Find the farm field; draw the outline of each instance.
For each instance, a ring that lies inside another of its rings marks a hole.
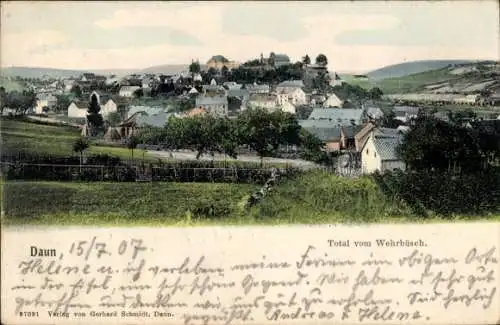
[[[462,78],[458,75],[451,75],[448,68],[444,68],[442,69],[432,70],[406,76],[394,78],[388,78],[379,80],[371,79],[358,79],[348,75],[343,76],[344,80],[350,84],[359,86],[366,89],[370,89],[374,87],[379,87],[385,94],[398,93],[404,93],[416,91],[423,87],[424,85],[437,83]]]
[[[48,125],[8,119],[1,119],[0,124],[2,151],[5,153],[15,153],[20,151],[58,156],[69,156],[73,155],[73,144],[79,136],[79,130],[73,127],[67,126],[62,126]],[[125,148],[91,145],[87,151],[87,154],[109,154],[124,159],[131,159],[132,155],[131,151]],[[139,155],[139,150],[136,150],[135,154]],[[151,158],[147,154],[146,157]]]
[[[97,183],[8,181],[3,184],[3,194],[2,207],[4,214],[2,222],[6,225],[35,225],[152,226],[242,225],[326,224],[339,223],[355,224],[372,223],[417,223],[426,222],[500,220],[500,215],[478,216],[452,216],[445,219],[436,214],[424,219],[415,214],[402,202],[397,202],[387,199],[371,178],[347,179],[320,172],[305,174],[294,180],[286,181],[277,187],[259,204],[246,211],[244,206],[250,195],[260,186],[244,184],[191,183]]]

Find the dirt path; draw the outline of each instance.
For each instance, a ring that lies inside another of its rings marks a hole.
[[[264,164],[287,164],[293,167],[304,169],[313,169],[320,168],[322,167],[312,162],[299,159],[266,158],[264,158]],[[148,154],[155,157],[168,159],[189,160],[196,160],[196,153],[191,151],[176,151],[172,152],[166,151],[147,151]],[[221,154],[215,154],[213,158],[211,155],[205,155],[201,156],[199,160],[203,160],[208,161],[212,160],[223,161],[238,161],[247,162],[260,163],[260,159],[258,156],[245,154],[239,155],[237,159],[233,159]]]

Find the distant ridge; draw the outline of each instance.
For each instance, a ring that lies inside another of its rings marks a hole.
[[[422,60],[420,61],[414,61],[401,63],[387,66],[370,72],[366,74],[369,78],[377,80],[389,78],[395,78],[402,77],[414,74],[443,68],[451,64],[464,64],[478,62],[478,60]]]
[[[98,69],[80,70],[48,68],[28,67],[6,67],[0,69],[0,76],[5,77],[11,77],[18,76],[24,78],[41,78],[45,76],[53,78],[64,78],[77,77],[84,73],[94,73],[102,75],[124,75],[136,73],[176,74],[188,71],[190,65],[177,64],[172,65],[162,65],[154,66],[143,69],[110,69],[100,70]],[[205,69],[204,64],[200,68]]]
[[[79,76],[83,73],[94,73],[102,75],[118,75],[132,73],[137,70],[118,69],[100,70],[75,70],[63,69],[49,68],[27,67],[8,67],[0,69],[0,75],[3,77],[10,77],[17,76],[25,78],[41,78],[45,76],[55,78],[61,77],[66,78]]]

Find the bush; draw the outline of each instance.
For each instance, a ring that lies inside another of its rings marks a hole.
[[[500,211],[500,167],[478,172],[459,175],[448,172],[433,171],[389,172],[382,174],[375,174],[374,178],[384,192],[390,197],[406,201],[417,214],[427,217],[431,211],[448,217],[454,214],[477,214],[496,213]]]

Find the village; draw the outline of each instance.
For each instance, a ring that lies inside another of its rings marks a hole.
[[[336,157],[334,170],[343,175],[357,175],[396,169],[405,170],[405,164],[398,156],[396,149],[409,129],[412,121],[423,111],[430,111],[429,105],[450,105],[472,107],[494,106],[500,103],[499,86],[494,77],[498,78],[498,64],[486,64],[480,69],[489,69],[490,79],[475,85],[462,85],[462,94],[455,89],[447,89],[442,83],[425,87],[432,90],[418,94],[383,94],[379,87],[367,90],[349,84],[336,73],[328,70],[328,60],[324,54],[318,54],[313,63],[307,54],[300,61],[292,63],[288,55],[271,53],[267,59],[262,53],[259,58],[241,64],[227,59],[222,55],[216,55],[203,65],[193,59],[188,70],[175,75],[153,74],[133,74],[125,76],[105,76],[87,73],[71,78],[60,79],[48,78],[26,80],[27,87],[37,96],[32,101],[33,108],[23,106],[22,113],[36,119],[78,126],[83,137],[90,137],[87,119],[89,103],[95,100],[106,126],[101,135],[104,142],[126,146],[132,136],[137,136],[144,128],[163,128],[171,118],[182,118],[208,115],[219,118],[235,119],[240,113],[250,109],[260,109],[269,113],[277,111],[288,113],[295,116],[301,128],[318,138],[324,145],[322,150]],[[13,106],[17,103],[7,97],[2,108],[2,115],[18,114],[20,109]],[[500,114],[469,121],[469,126],[480,127],[500,118]],[[450,67],[454,74],[477,71],[476,66]],[[163,148],[162,143],[151,144],[144,141],[137,146],[159,151]],[[297,145],[288,145],[278,151],[292,158],[291,152],[297,152]],[[434,116],[442,120],[449,121],[449,113],[435,109]]]
[[[15,222],[22,222],[22,214],[33,214],[22,207],[33,199],[42,200],[47,222],[58,222],[82,215],[69,222],[102,222],[101,216],[112,215],[125,223],[124,215],[140,213],[142,222],[186,222],[219,219],[231,222],[247,218],[258,221],[285,218],[307,222],[330,222],[333,215],[342,214],[342,220],[383,218],[442,219],[457,215],[482,215],[496,212],[500,204],[497,192],[500,155],[499,65],[489,61],[446,65],[436,72],[449,77],[447,82],[435,80],[433,71],[421,73],[432,78],[414,87],[421,74],[398,78],[400,87],[386,87],[395,81],[372,82],[362,75],[347,77],[328,68],[328,58],[321,53],[312,58],[307,54],[293,64],[288,55],[271,53],[243,63],[231,61],[222,55],[215,55],[204,64],[194,59],[179,73],[132,73],[120,76],[84,72],[73,77],[10,78],[25,87],[23,91],[2,91],[2,173],[10,190],[8,212]],[[68,191],[67,182],[75,183],[83,195],[71,194],[70,206],[51,205],[53,195]],[[49,186],[42,199],[38,194],[43,186]],[[86,196],[94,197],[92,205],[87,204]],[[70,214],[53,213],[67,208]],[[409,79],[413,89],[405,88]]]

